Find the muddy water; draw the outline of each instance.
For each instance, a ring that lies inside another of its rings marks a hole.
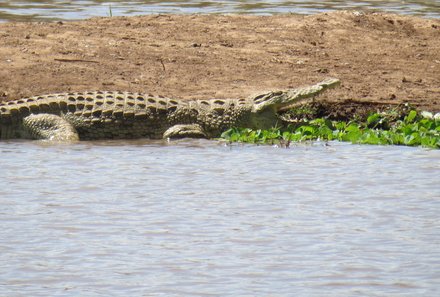
[[[135,142],[86,142],[74,145],[46,145],[35,142],[0,142],[0,149],[0,296],[13,296],[440,296],[440,185],[437,180],[440,169],[440,151],[399,147],[359,146],[340,143],[299,145],[286,149],[263,146],[225,146],[212,141],[185,141],[172,143],[139,141]]]
[[[381,1],[377,0],[353,1],[333,0],[327,1],[284,1],[280,0],[264,1],[234,1],[230,0],[214,1],[191,0],[163,1],[146,0],[128,1],[106,1],[100,0],[76,1],[54,0],[49,1],[31,0],[22,0],[18,1],[0,1],[0,20],[34,20],[43,19],[47,20],[60,19],[75,19],[88,18],[94,16],[122,16],[156,13],[243,13],[262,14],[285,13],[300,13],[307,14],[342,9],[378,9],[393,12],[440,18],[440,2],[436,0],[427,1],[403,0]]]

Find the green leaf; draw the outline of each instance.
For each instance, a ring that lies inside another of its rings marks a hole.
[[[358,124],[352,123],[347,127],[345,129],[346,132],[355,133],[360,133],[360,128]]]
[[[347,123],[343,122],[336,122],[334,126],[336,130],[345,130],[345,129],[347,125]]]
[[[440,148],[440,120],[436,119],[429,119],[420,117],[415,111],[411,111],[403,121],[396,121],[391,126],[387,123],[387,119],[386,115],[380,114],[371,114],[365,123],[329,121],[331,120],[321,118],[300,124],[290,125],[285,129],[274,128],[267,130],[254,130],[247,128],[235,128],[229,129],[222,133],[221,137],[226,140],[253,143],[261,143],[272,144],[280,141],[293,142],[318,139],[348,141],[354,143],[374,144],[415,145],[420,145],[432,148]],[[363,128],[369,125],[373,125],[373,128]]]
[[[380,122],[381,117],[382,116],[377,113],[375,113],[368,116],[367,121],[367,123],[368,127],[372,127],[376,125],[376,124]]]
[[[405,122],[408,123],[412,123],[415,119],[417,115],[417,112],[415,110],[411,110],[407,116],[406,115]]]

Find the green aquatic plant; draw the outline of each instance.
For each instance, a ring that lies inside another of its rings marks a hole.
[[[344,141],[358,144],[391,145],[421,146],[440,149],[440,118],[427,118],[422,116],[413,109],[401,120],[392,120],[389,114],[374,113],[369,116],[366,121],[362,122],[350,121],[351,122],[333,121],[322,118],[302,122],[294,125],[290,125],[283,129],[275,128],[268,130],[257,130],[236,128],[230,129],[224,132],[221,137],[226,140],[232,142],[241,142],[263,144],[279,144],[288,146],[293,142],[298,142],[314,140],[332,141],[333,140]]]

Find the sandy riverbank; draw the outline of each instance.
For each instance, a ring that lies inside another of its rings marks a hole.
[[[308,16],[292,15],[258,16],[226,15],[156,15],[133,17],[98,18],[75,22],[33,23],[0,23],[0,100],[10,100],[28,96],[56,92],[92,90],[96,89],[138,91],[152,93],[180,99],[197,98],[230,98],[243,97],[259,92],[311,84],[328,77],[341,78],[342,86],[319,97],[319,100],[334,102],[340,107],[350,100],[359,101],[366,105],[410,103],[422,109],[440,111],[440,20],[378,13],[362,14],[353,11],[326,13]]]

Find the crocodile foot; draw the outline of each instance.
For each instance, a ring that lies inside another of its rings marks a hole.
[[[203,130],[201,126],[197,124],[188,124],[184,125],[175,125],[171,127],[164,132],[163,137],[164,139],[171,138],[169,139],[184,138],[207,138],[207,137]]]
[[[79,141],[79,136],[75,128],[67,121],[61,117],[56,115],[50,114],[31,114],[23,119],[23,126],[27,131],[33,138],[38,139],[57,141]]]

